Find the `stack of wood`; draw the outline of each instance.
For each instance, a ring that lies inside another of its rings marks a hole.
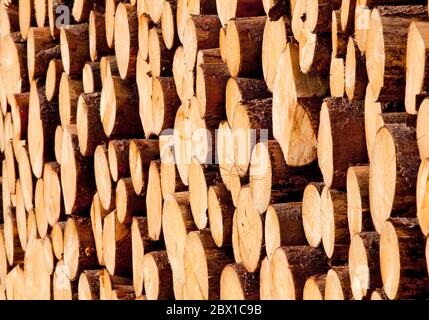
[[[103,0],[0,0],[0,133],[2,204],[0,218],[0,299],[205,299],[329,299],[427,299],[429,295],[429,136],[429,20],[426,0],[401,1],[381,0]]]

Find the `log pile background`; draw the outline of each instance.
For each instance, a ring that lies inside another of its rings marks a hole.
[[[2,204],[0,218],[0,299],[244,299],[425,299],[429,297],[429,24],[427,0],[130,0],[0,0],[0,133]]]

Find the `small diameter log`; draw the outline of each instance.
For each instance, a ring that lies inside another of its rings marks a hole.
[[[225,266],[222,272],[220,282],[220,300],[259,300],[259,279],[258,275],[254,273],[250,273],[246,271],[242,264],[229,264]]]
[[[317,73],[320,75],[329,75],[329,64],[331,57],[332,44],[332,40],[330,36],[326,34],[316,34],[311,32],[306,28],[304,28],[299,45],[299,59],[301,71],[305,74],[310,73]]]
[[[1,261],[0,270],[0,280],[2,284],[0,285],[4,286],[6,279],[8,271],[8,264],[6,251],[3,227],[0,233],[0,263]],[[1,289],[1,291],[3,291],[3,287]]]
[[[415,216],[416,210],[416,201],[415,194],[419,163],[418,149],[415,136],[415,128],[404,124],[387,124],[378,131],[374,144],[369,176],[369,189],[370,209],[372,218],[376,231],[381,233],[384,223],[391,215],[410,216]]]
[[[352,36],[348,39],[347,50],[345,65],[345,89],[347,96],[350,100],[361,100],[365,99],[366,94],[366,90],[368,82],[368,78],[366,68],[365,56],[359,51],[356,41]]]
[[[136,62],[138,47],[138,29],[137,8],[129,4],[119,3],[116,10],[115,17],[115,28],[114,33],[115,51],[119,72],[122,79],[129,79],[136,75]]]
[[[18,150],[16,157],[18,164],[19,174],[19,178],[21,182],[22,191],[22,195],[25,207],[25,210],[29,211],[34,208],[34,192],[35,180],[32,175],[31,170],[31,166],[27,147],[25,145],[21,145]]]
[[[17,220],[16,215],[16,209],[11,207],[7,207],[3,217],[4,221],[3,229],[5,246],[7,260],[10,267],[16,264],[21,263],[24,259],[24,251],[21,246],[20,241],[18,234]]]
[[[321,214],[322,236],[322,241],[325,252],[328,258],[332,258],[334,253],[335,245],[338,244],[349,244],[350,240],[350,237],[347,220],[347,193],[331,189],[325,186],[321,195]]]
[[[164,0],[153,0],[155,1],[150,1],[145,4],[146,8],[146,10],[152,21],[153,21],[158,24],[160,21],[162,13],[163,5],[163,3],[166,1]]]
[[[219,299],[221,290],[220,287],[220,280],[222,271],[226,265],[233,262],[232,256],[224,249],[217,248],[212,238],[209,230],[192,231],[187,235],[184,252],[185,285],[187,298],[193,300],[208,300]]]
[[[176,45],[178,37],[177,38],[176,19],[177,5],[177,1],[172,0],[170,1],[165,1],[162,9],[161,22],[161,27],[164,43],[167,49],[172,50],[175,45]],[[195,1],[198,3],[199,5],[199,1]],[[207,2],[213,2],[212,0]]]
[[[52,227],[60,220],[64,219],[64,204],[62,195],[61,182],[61,175],[60,171],[61,167],[57,162],[49,162],[44,165],[43,185],[44,199],[44,210],[48,224]]]
[[[19,32],[4,35],[1,41],[1,47],[5,49],[1,50],[0,59],[2,66],[2,75],[4,88],[6,96],[9,101],[13,94],[28,91],[29,85],[27,66],[27,61],[26,48],[24,40]]]
[[[12,32],[19,31],[20,27],[19,26],[19,19],[18,4],[16,3],[14,4],[10,2],[8,3],[6,2],[0,9],[0,15],[1,19],[0,28],[2,30],[0,35],[3,36]]]
[[[130,178],[121,178],[118,182],[116,188],[116,192],[115,196],[116,202],[116,212],[118,221],[123,224],[127,224],[131,223],[133,216],[143,215],[146,213],[145,198],[144,196],[140,196],[135,193],[133,188],[132,179]]]
[[[161,185],[160,169],[161,165],[160,161],[153,160],[150,164],[148,172],[148,183],[146,193],[146,212],[148,220],[148,230],[149,238],[156,241],[162,239],[162,214],[163,198],[162,194]]]
[[[108,157],[109,167],[112,179],[116,182],[121,178],[130,176],[129,159],[129,150],[130,140],[123,139],[125,140],[110,140],[108,146]]]
[[[406,111],[411,114],[417,114],[416,97],[429,89],[428,84],[428,74],[429,70],[426,70],[426,61],[428,57],[426,46],[429,46],[428,38],[429,30],[429,23],[422,21],[415,21],[410,24],[408,34],[406,60],[406,78],[405,103]]]
[[[371,291],[381,286],[382,285],[381,280],[380,268],[379,247],[380,236],[375,232],[363,232],[353,236],[351,241],[349,253],[349,266],[350,280],[353,297],[354,299],[359,300],[367,298]]]
[[[173,77],[163,77],[159,78],[153,78],[152,83],[152,110],[153,118],[152,122],[153,128],[153,133],[158,136],[160,135],[163,130],[168,129],[173,127],[174,123],[175,114],[181,103],[178,95],[177,94],[175,83]]]
[[[255,209],[261,214],[266,211],[269,204],[273,202],[275,194],[281,193],[281,198],[286,198],[290,201],[297,201],[302,199],[303,192],[309,182],[313,179],[317,180],[321,178],[320,171],[315,162],[309,165],[301,167],[292,167],[286,165],[280,146],[275,140],[270,140],[257,143],[253,149],[250,164],[249,176],[250,190]]]
[[[83,270],[94,268],[98,265],[98,262],[96,254],[95,243],[91,227],[91,222],[90,218],[73,216],[73,217],[68,219],[64,230],[64,265],[68,271],[67,274],[71,281],[78,279],[78,277]]]
[[[185,65],[187,70],[190,71],[194,70],[197,56],[198,50],[217,48],[219,45],[219,30],[221,26],[219,19],[217,15],[193,15],[188,18],[184,31],[183,45]]]
[[[55,39],[60,39],[60,31],[62,27],[68,27],[70,24],[70,19],[66,19],[65,13],[67,10],[67,17],[70,17],[70,10],[73,5],[73,1],[69,0],[47,0],[48,19],[51,36]],[[72,22],[74,21],[72,18]]]
[[[140,15],[138,13],[138,43],[139,51],[138,55],[142,55],[141,56],[145,61],[148,59],[149,55],[149,32],[154,26],[152,21],[148,15],[144,14]]]
[[[30,93],[29,106],[27,135],[28,137],[28,146],[32,170],[35,176],[39,179],[42,175],[43,167],[44,163],[55,160],[54,149],[55,140],[54,140],[56,127],[59,123],[58,105],[52,101],[49,103],[46,99],[45,92],[45,88],[41,85],[40,81],[33,80],[31,84]]]
[[[139,139],[134,139],[130,142],[129,151],[129,164],[131,177],[134,190],[137,195],[141,195],[145,193],[147,188],[148,182],[148,169],[151,161],[159,157],[159,143],[157,140]]]
[[[105,133],[107,137],[115,137],[119,136],[126,137],[141,136],[143,132],[141,122],[139,116],[139,106],[138,101],[137,88],[133,85],[128,84],[119,77],[115,76],[109,76],[104,80],[100,104],[100,113]]]
[[[99,199],[102,206],[105,210],[107,210],[112,207],[114,207],[115,201],[115,194],[114,189],[111,178],[108,161],[108,151],[103,144],[96,147],[94,155],[94,170],[95,182]]]
[[[344,266],[342,267],[332,267],[328,272],[326,278],[325,289],[325,293],[324,300],[350,300],[352,297],[350,281],[349,270],[349,266]]]
[[[422,161],[429,157],[429,152],[428,141],[429,135],[426,134],[426,129],[429,122],[429,99],[425,99],[420,105],[418,113],[416,127],[417,143],[419,151],[420,158]]]
[[[210,228],[214,242],[219,247],[231,245],[232,225],[233,216],[235,208],[230,193],[226,188],[224,184],[218,184],[209,187],[208,194],[208,215]]]
[[[72,283],[69,278],[67,272],[67,266],[65,265],[63,259],[56,264],[56,265],[52,280],[52,295],[53,300],[73,300],[76,289],[76,282]]]
[[[332,33],[331,31],[332,43],[332,56],[336,58],[343,58],[346,56],[347,46],[347,39],[348,41],[347,33],[344,32],[341,25],[341,10],[336,11],[332,11],[332,23],[331,27]],[[343,3],[348,1],[342,1]]]
[[[276,249],[281,246],[298,245],[306,245],[307,241],[305,235],[302,222],[302,202],[290,202],[292,203],[276,204],[270,205],[267,210],[265,220],[265,247],[268,259],[271,260],[275,250]]]
[[[347,207],[349,231],[351,237],[363,231],[372,231],[373,229],[371,217],[369,209],[369,165],[364,165],[362,166],[357,166],[349,167],[347,174]]]
[[[13,138],[17,140],[22,140],[27,138],[28,116],[29,103],[29,99],[30,93],[22,93],[20,94],[14,94],[12,99],[12,103],[10,104],[11,108],[11,112],[13,127]]]
[[[252,17],[262,15],[264,14],[264,7],[262,1],[254,0],[233,0],[229,2],[216,1],[217,5],[217,13],[223,25],[227,25],[232,18],[239,17]]]
[[[182,102],[184,100],[182,97],[182,91],[184,79],[185,72],[186,70],[184,52],[183,46],[179,46],[175,51],[173,58],[172,68],[173,79],[174,77],[177,92]]]
[[[106,1],[105,2],[105,8],[104,12],[105,16],[104,18],[105,22],[105,27],[106,41],[108,45],[109,48],[114,48],[114,39],[115,19],[115,15],[117,6],[119,2],[120,1],[114,0],[108,0]]]
[[[397,299],[418,299],[428,295],[428,278],[425,254],[425,249],[426,241],[423,235],[419,231],[416,219],[410,219],[399,218],[385,222],[382,229],[380,239],[380,266],[384,292],[390,300]]]
[[[110,275],[107,269],[102,269],[100,277],[100,285],[99,283],[100,291],[100,300],[114,300],[116,295],[116,290],[124,291],[124,289],[129,290],[127,289],[132,289],[132,282],[130,279],[120,276]]]
[[[147,300],[168,300],[174,298],[172,272],[167,253],[166,251],[153,251],[144,255],[142,268],[144,273],[144,290]]]
[[[331,31],[332,11],[337,10],[341,8],[341,0],[335,0],[331,1],[327,0],[323,1],[324,0],[314,1],[310,0],[306,1],[305,26],[309,31],[316,33],[322,33]]]
[[[289,246],[277,248],[272,258],[270,271],[271,273],[271,294],[273,299],[282,300],[289,300],[302,299],[305,282],[311,275],[326,273],[329,269],[327,258],[321,249],[304,246]]]
[[[330,76],[329,74],[330,82],[330,89],[331,97],[336,97],[340,98],[344,96],[345,92],[345,68],[344,59],[342,58],[333,58],[331,59],[330,68]]]
[[[119,72],[115,56],[105,56],[100,59],[100,71],[102,84],[104,84],[105,79],[110,76],[119,76]]]
[[[70,77],[64,72],[61,78],[59,88],[59,93],[58,100],[60,119],[62,128],[68,125],[76,123],[76,119],[78,100],[79,96],[83,93],[83,85],[81,79],[74,79]]]
[[[302,204],[302,218],[305,235],[309,244],[313,247],[318,247],[322,240],[322,233],[321,210],[321,195],[324,187],[324,183],[309,183],[304,190]]]
[[[150,66],[151,73],[153,77],[169,76],[171,75],[174,55],[174,51],[166,49],[164,42],[162,38],[161,30],[155,27],[149,30],[149,43],[148,47],[149,49],[148,54]]]
[[[65,210],[66,214],[73,214],[83,212],[89,209],[91,205],[92,198],[95,192],[94,170],[92,158],[82,156],[79,149],[76,126],[68,126],[64,129],[63,136],[61,166],[61,184],[63,192]]]
[[[271,300],[271,283],[270,266],[270,262],[266,256],[262,261],[260,270],[259,275],[259,284],[260,282],[259,294],[260,300]]]
[[[66,222],[65,221],[61,221],[59,222],[58,222],[52,226],[51,235],[52,246],[54,255],[56,259],[61,260],[63,259],[64,249],[64,230]]]
[[[287,35],[288,37],[288,22],[286,17],[282,17],[277,21],[273,21],[269,19],[266,19],[266,23],[264,29],[262,44],[262,68],[265,80],[270,91],[273,91],[274,83],[278,70],[278,62],[283,51],[286,49],[288,40]]]
[[[60,81],[62,74],[64,71],[62,61],[61,59],[54,59],[49,62],[46,73],[45,91],[46,99],[50,102],[56,98],[58,94],[59,87]]]
[[[173,276],[173,287],[175,299],[183,299],[185,297],[185,282],[184,255],[186,238],[188,233],[197,229],[194,223],[189,203],[189,192],[182,192],[166,195],[163,208],[163,215],[162,224],[164,240],[169,261],[171,265]]]
[[[38,234],[39,234],[41,238],[45,238],[48,232],[49,226],[45,212],[44,203],[44,182],[42,178],[41,178],[39,179],[38,179],[36,184],[34,194],[35,200],[35,205],[34,210],[35,214],[35,218]]]
[[[31,81],[34,78],[44,77],[46,73],[48,67],[48,63],[53,59],[60,58],[61,54],[60,49],[60,45],[53,40],[50,33],[49,27],[40,27],[38,28],[30,28],[27,40],[27,62],[28,76]]]
[[[79,97],[77,103],[76,122],[80,153],[84,156],[90,156],[94,155],[97,146],[105,141],[106,139],[100,118],[100,107],[101,93],[98,92],[94,93],[82,93]]]
[[[319,275],[315,275],[308,278],[305,283],[303,290],[303,300],[324,300],[323,298],[325,290],[326,274],[323,274]]]
[[[104,261],[103,242],[103,224],[104,218],[114,209],[112,208],[104,209],[101,204],[98,194],[97,192],[94,196],[90,211],[92,231],[94,238],[96,251],[99,265],[105,265]]]
[[[259,269],[261,261],[263,257],[264,231],[264,216],[254,209],[251,195],[249,187],[242,187],[239,195],[236,216],[237,240],[236,245],[233,241],[233,246],[238,245],[241,259],[241,261],[248,272],[255,272]]]
[[[204,56],[214,50],[218,53],[218,49],[207,49],[205,50],[200,50],[197,55],[196,78],[196,96],[198,100],[200,108],[200,116],[209,121],[213,119],[225,119],[225,109],[221,107],[225,104],[225,95],[226,85],[229,79],[229,72],[225,63],[221,62],[220,56],[216,57],[213,61],[207,62],[204,61]]]
[[[87,62],[84,67],[82,73],[82,79],[83,91],[84,93],[88,93],[101,92],[102,88],[101,72],[100,67],[100,63],[98,62]]]
[[[424,235],[427,236],[429,235],[429,223],[428,198],[429,194],[428,189],[429,164],[429,160],[427,159],[421,162],[419,169],[417,178],[416,191],[416,196],[417,216],[420,227]]]
[[[84,270],[80,275],[78,283],[78,300],[100,300],[100,279],[102,272],[101,270]]]
[[[63,64],[64,70],[68,76],[75,75],[80,75],[85,64],[90,58],[89,52],[88,31],[88,25],[89,24],[85,23],[80,24],[72,25],[68,27],[63,27],[60,34],[61,56]]]
[[[92,7],[93,7],[99,4],[95,1],[91,0],[76,0],[73,2],[72,15],[76,22],[80,22],[87,21]]]
[[[252,18],[245,18],[235,19],[230,22],[227,27],[227,45],[226,56],[228,69],[232,77],[256,75],[262,71],[262,42],[266,20],[266,17],[256,17]]]
[[[11,140],[5,144],[4,155],[5,159],[3,160],[5,163],[5,170],[2,170],[3,179],[2,180],[2,184],[7,184],[8,197],[4,197],[6,200],[11,194],[15,194],[15,187],[16,179],[19,173],[18,163],[16,161],[13,148]]]
[[[97,61],[102,57],[111,53],[113,51],[109,46],[107,41],[106,36],[105,15],[99,11],[95,10],[91,10],[89,17],[88,31],[89,31],[88,39],[89,43],[89,52],[91,61]]]
[[[139,97],[139,113],[145,137],[150,137],[153,133],[153,125],[152,96],[152,77],[150,74],[150,66],[148,62],[143,60],[140,50],[137,57],[137,73],[136,78],[137,86]]]
[[[103,231],[103,244],[104,260],[107,269],[110,275],[118,275],[122,274],[127,275],[132,273],[132,240],[130,227],[124,224],[119,223],[116,216],[116,211],[113,211],[104,218]]]
[[[318,135],[318,144],[317,153],[319,166],[323,175],[323,179],[327,187],[335,189],[344,189],[346,185],[346,179],[347,169],[350,165],[368,162],[367,156],[365,135],[364,118],[364,106],[362,101],[351,102],[342,98],[333,98],[324,100],[320,116],[320,123]],[[348,125],[344,126],[345,120]]]

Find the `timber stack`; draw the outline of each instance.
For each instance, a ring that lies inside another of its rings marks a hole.
[[[429,21],[427,0],[34,0],[0,0],[0,106],[1,204],[0,221],[0,299],[118,300],[315,299],[325,300],[372,299],[429,299]]]

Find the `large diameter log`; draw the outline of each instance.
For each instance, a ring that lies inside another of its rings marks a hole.
[[[115,210],[104,218],[103,233],[103,244],[104,260],[107,269],[110,275],[130,274],[132,270],[132,243],[131,230],[129,226],[118,222]]]
[[[94,170],[95,182],[100,202],[105,211],[114,206],[115,202],[115,194],[109,169],[108,156],[108,151],[103,144],[96,147],[94,155]]]
[[[196,15],[188,18],[184,31],[184,35],[183,46],[186,68],[190,71],[194,70],[198,51],[199,50],[214,48],[218,48],[220,23],[218,16],[214,15]]]
[[[415,129],[405,124],[387,124],[378,131],[373,148],[373,154],[370,166],[369,182],[370,208],[372,218],[376,231],[380,233],[386,220],[392,215],[409,216],[414,216],[416,211],[416,200],[415,195],[416,185],[419,163],[418,149],[415,137]]]
[[[166,300],[174,298],[172,272],[167,253],[166,251],[153,251],[146,254],[143,259],[143,263],[142,267],[144,271],[144,290],[147,300]]]
[[[92,198],[95,192],[94,170],[92,158],[82,156],[79,149],[76,126],[69,126],[64,129],[63,136],[61,166],[61,182],[63,193],[65,210],[66,214],[72,214],[82,212],[87,210],[91,207]]]
[[[257,274],[247,272],[243,265],[239,264],[230,264],[226,265],[222,272],[220,282],[220,300],[259,300],[259,279]]]
[[[232,228],[232,220],[235,208],[230,193],[223,184],[217,184],[210,187],[208,191],[208,215],[210,228],[214,242],[219,247],[227,246],[231,244]]]
[[[58,105],[52,102],[50,103],[46,100],[45,89],[40,83],[33,80],[31,86],[29,104],[29,116],[27,133],[28,137],[28,146],[32,170],[37,179],[41,177],[44,163],[55,160],[54,149],[54,143],[55,131],[59,120]]]
[[[311,275],[326,273],[329,269],[327,258],[321,249],[314,248],[307,246],[288,246],[277,248],[272,258],[271,265],[271,294],[273,299],[284,300],[302,299],[305,282]]]
[[[406,219],[400,218],[385,222],[382,229],[380,239],[380,266],[384,292],[390,300],[397,299],[418,299],[428,295],[428,282],[429,282],[425,257],[425,239],[418,229],[417,221],[414,219]]]
[[[234,0],[226,2],[220,0],[216,0],[217,8],[217,13],[223,25],[227,25],[232,18],[238,17],[250,17],[262,15],[264,14],[264,8],[262,2],[257,0]]]
[[[28,76],[30,80],[41,77],[45,76],[47,70],[48,64],[51,59],[55,59],[60,58],[60,47],[52,38],[50,32],[49,27],[41,27],[39,28],[30,28],[27,40],[27,62]]]
[[[347,172],[347,208],[349,231],[351,237],[363,231],[371,231],[373,229],[369,207],[369,165],[358,166],[350,167]]]
[[[230,22],[227,27],[227,43],[226,58],[229,71],[232,77],[245,76],[260,73],[262,69],[262,59],[261,55],[262,51],[262,42],[265,24],[267,19],[264,17],[255,17],[253,18],[245,18],[235,19]]]
[[[97,92],[95,93],[82,93],[79,97],[77,104],[76,121],[80,152],[84,156],[89,156],[94,155],[97,146],[105,141],[106,137],[102,125],[99,112],[100,110],[100,105],[101,93]]]
[[[100,113],[105,133],[108,137],[120,136],[131,137],[141,136],[143,132],[141,122],[138,115],[139,111],[139,107],[137,97],[137,91],[135,86],[128,84],[117,76],[109,76],[104,81],[101,95],[100,106]]]
[[[186,238],[188,233],[197,229],[194,223],[189,203],[189,192],[181,192],[167,195],[164,202],[162,223],[163,233],[166,249],[171,266],[173,275],[174,295],[176,299],[185,299],[185,282],[184,255]]]
[[[60,35],[61,54],[61,58],[63,63],[64,70],[67,75],[77,75],[81,74],[83,68],[85,63],[90,59],[89,53],[88,30],[88,23],[83,23],[81,24],[73,25],[66,27],[62,27]]]
[[[321,109],[320,122],[318,137],[318,146],[317,150],[319,166],[323,175],[324,182],[328,187],[336,189],[344,189],[346,185],[346,180],[347,168],[351,165],[368,162],[367,156],[364,123],[364,106],[362,101],[353,102],[340,98],[334,98],[330,99],[325,99]]]
[[[96,10],[91,10],[89,17],[89,22],[88,29],[89,33],[88,37],[89,45],[89,50],[90,56],[92,61],[96,61],[103,56],[106,55],[112,51],[109,47],[107,42],[106,35],[105,18],[104,14]]]
[[[61,175],[60,171],[61,167],[57,162],[49,162],[44,165],[43,183],[44,197],[44,209],[47,221],[49,225],[53,227],[56,223],[64,217],[64,204],[62,196],[61,181]]]
[[[379,244],[380,236],[375,232],[364,232],[359,234],[355,234],[352,238],[349,253],[349,268],[351,288],[354,299],[359,300],[367,297],[371,291],[381,286],[380,262],[379,253]]]
[[[91,269],[97,266],[98,262],[96,254],[95,243],[91,228],[91,223],[90,218],[80,217],[72,217],[67,220],[64,231],[64,264],[67,270],[67,274],[70,280],[72,281],[76,280],[82,271],[87,269]]]
[[[115,15],[115,31],[114,29],[115,37],[115,51],[119,72],[122,79],[131,78],[136,72],[135,68],[136,66],[136,60],[138,48],[137,42],[138,36],[138,22],[136,8],[130,4],[124,4],[120,3],[117,7]]]
[[[220,279],[223,268],[228,264],[233,262],[233,258],[226,249],[217,248],[211,237],[210,231],[206,230],[190,232],[187,236],[184,251],[185,284],[187,299],[196,300],[211,300],[220,298]]]
[[[307,244],[302,222],[302,202],[290,202],[292,203],[276,204],[270,205],[267,210],[265,220],[265,248],[267,252],[267,256],[270,261],[276,249],[281,246],[294,245],[303,245]]]
[[[60,120],[62,127],[66,127],[68,125],[76,123],[77,107],[78,103],[78,99],[81,93],[83,93],[83,85],[81,79],[74,79],[70,77],[64,72],[61,77],[59,88],[58,104],[59,108]]]
[[[322,233],[321,210],[321,195],[324,187],[324,183],[309,183],[304,190],[302,204],[302,219],[305,235],[310,246],[315,247],[319,246],[322,240]]]

